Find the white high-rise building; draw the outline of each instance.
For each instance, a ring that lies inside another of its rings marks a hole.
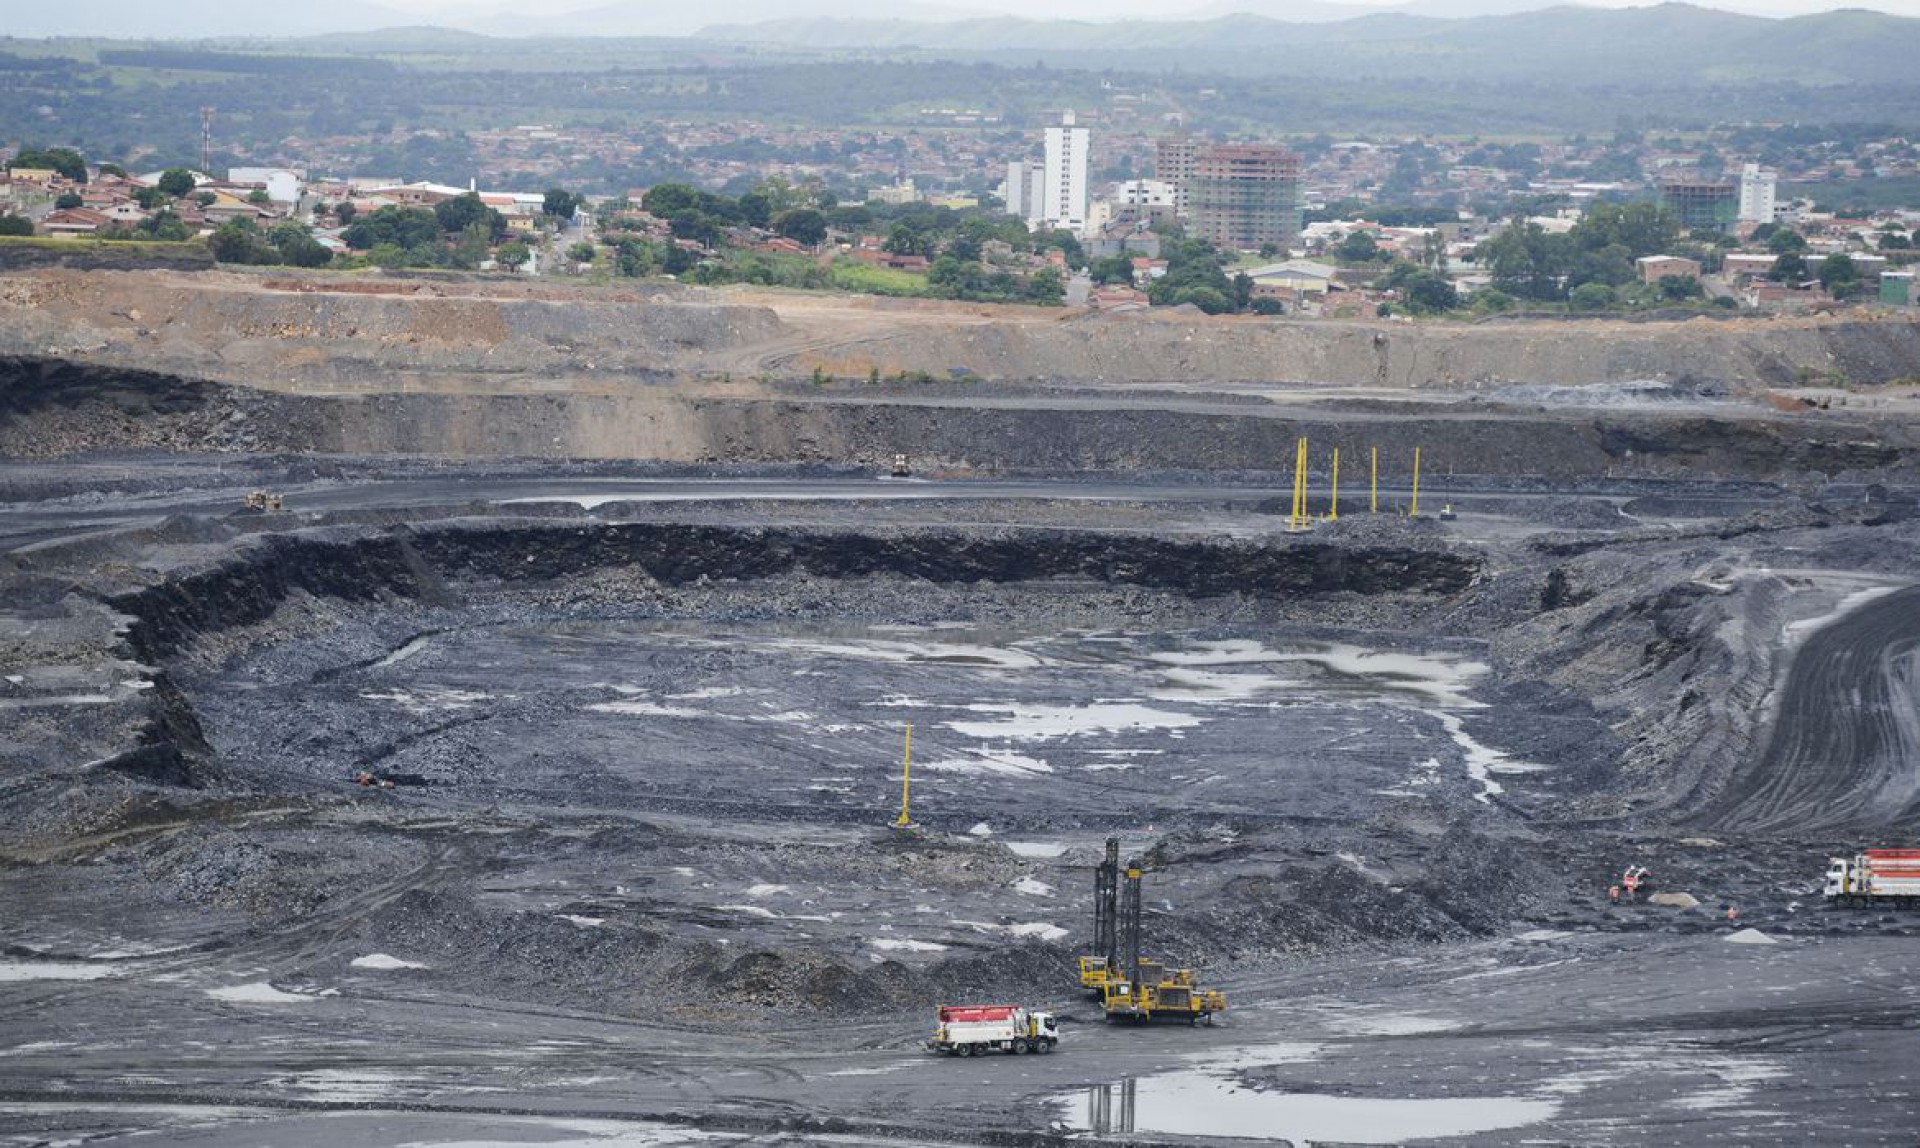
[[[1756,164],[1743,164],[1740,178],[1738,218],[1741,222],[1770,223],[1775,221],[1777,173],[1762,169]]]
[[[1063,114],[1061,126],[1046,128],[1043,196],[1039,218],[1046,223],[1076,232],[1084,231],[1087,223],[1089,130],[1075,125],[1075,114],[1069,110]]]

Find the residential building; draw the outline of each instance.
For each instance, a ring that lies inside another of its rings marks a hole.
[[[50,236],[63,237],[78,237],[92,235],[112,224],[113,220],[104,213],[86,208],[71,208],[52,211],[40,220],[40,229]]]
[[[1169,184],[1173,189],[1173,202],[1177,213],[1184,216],[1190,211],[1190,184],[1199,150],[1199,144],[1189,136],[1177,136],[1160,139],[1156,144],[1155,172],[1159,181]]]
[[[1681,257],[1658,255],[1639,258],[1636,263],[1641,282],[1654,285],[1670,275],[1698,281],[1703,269],[1698,261]]]
[[[1198,154],[1190,184],[1192,232],[1226,250],[1254,250],[1270,245],[1285,249],[1297,244],[1301,230],[1299,157],[1282,146],[1267,144],[1237,144],[1207,147]]]
[[[1739,217],[1740,201],[1739,189],[1731,183],[1667,182],[1660,185],[1662,203],[1675,217],[1683,230],[1729,231]]]
[[[1736,278],[1740,276],[1765,276],[1772,270],[1778,258],[1777,254],[1767,253],[1730,252],[1723,257],[1722,273],[1729,278]]]
[[[1005,183],[1002,189],[1002,196],[1007,213],[1026,221],[1032,226],[1041,220],[1040,208],[1044,197],[1043,167],[1038,163],[1030,160],[1016,160],[1008,163]]]
[[[1052,225],[1076,232],[1083,230],[1087,225],[1088,195],[1087,181],[1090,135],[1088,128],[1076,126],[1075,114],[1070,110],[1063,113],[1061,125],[1046,128],[1043,197],[1039,218]]]
[[[1777,173],[1760,168],[1757,164],[1749,163],[1742,166],[1739,188],[1738,220],[1747,223],[1774,223],[1776,204]]]
[[[298,173],[284,168],[230,168],[227,178],[227,183],[239,185],[256,185],[265,191],[272,202],[284,204],[293,204],[299,202],[304,182]]]

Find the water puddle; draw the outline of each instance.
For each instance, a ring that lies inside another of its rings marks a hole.
[[[1555,1100],[1495,1096],[1433,1099],[1376,1098],[1251,1090],[1216,1072],[1190,1071],[1127,1080],[1056,1097],[1064,1122],[1073,1130],[1097,1136],[1144,1134],[1290,1141],[1298,1148],[1322,1141],[1384,1146],[1517,1129],[1555,1116],[1559,1106]]]
[[[1005,715],[995,720],[946,722],[947,727],[965,736],[988,740],[1041,740],[1090,734],[1157,730],[1178,730],[1200,725],[1202,720],[1194,715],[1155,709],[1143,705],[1119,703],[1097,703],[1084,706],[1053,706],[1010,704],[973,704],[964,708],[977,713]]]
[[[122,970],[106,966],[88,966],[57,962],[34,962],[0,961],[0,982],[10,982],[48,980],[88,980],[119,976]]]

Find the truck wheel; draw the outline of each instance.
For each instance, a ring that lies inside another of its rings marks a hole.
[[[1054,1049],[1056,1041],[1052,1039],[1044,1039],[1038,1048],[1041,1053],[1051,1053]]]
[[[1031,1051],[1029,1044],[1025,1039],[1017,1039],[1012,1042],[1011,1049],[1012,1054],[1023,1055]]]

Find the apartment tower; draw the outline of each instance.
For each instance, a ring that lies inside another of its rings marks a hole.
[[[1253,250],[1271,245],[1284,250],[1298,242],[1301,226],[1299,157],[1281,146],[1268,144],[1238,144],[1203,147],[1197,151],[1189,181],[1190,233],[1209,240],[1224,250]]]

